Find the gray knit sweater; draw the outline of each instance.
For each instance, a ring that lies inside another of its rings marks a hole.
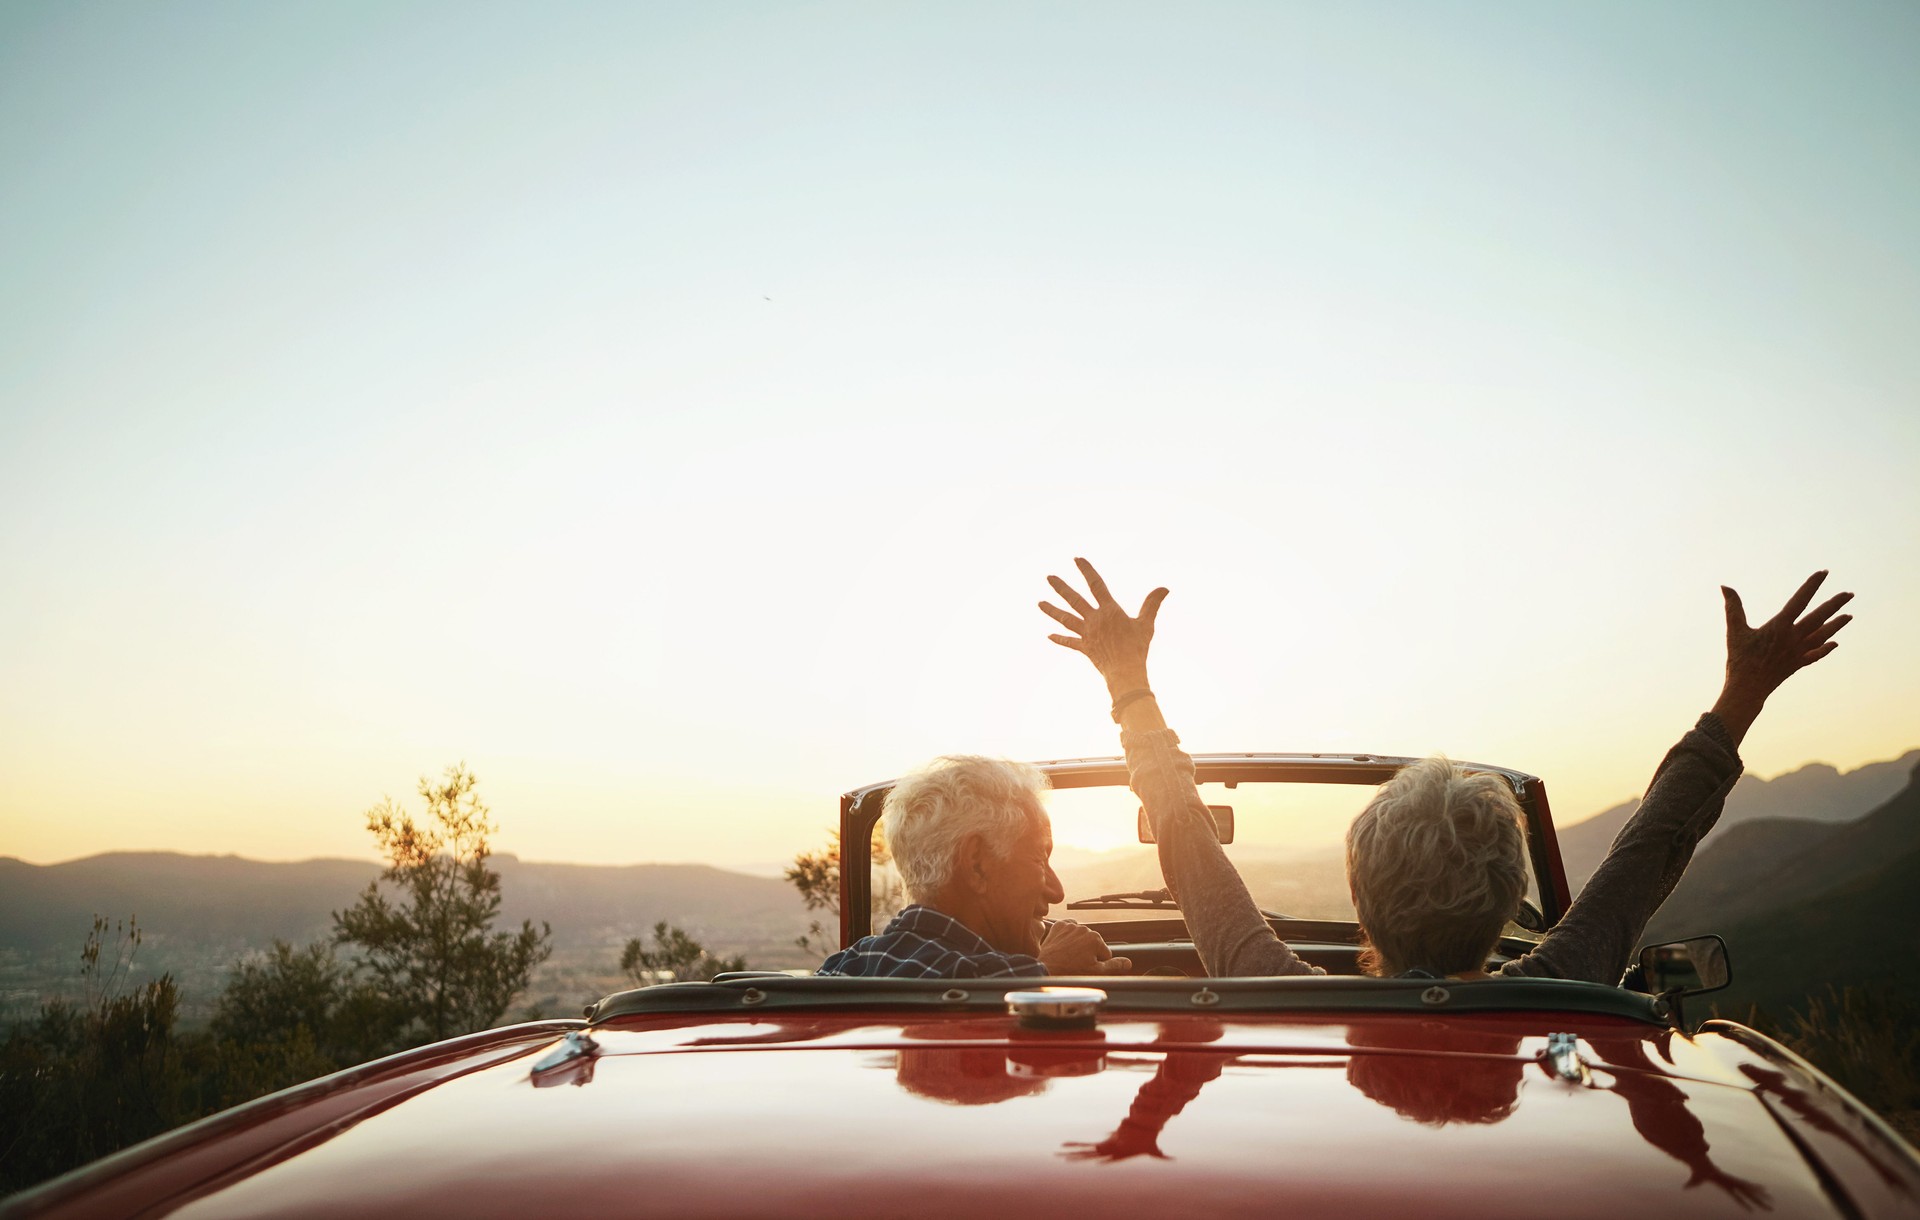
[[[1567,913],[1534,951],[1504,964],[1501,974],[1578,979],[1617,985],[1648,922],[1677,883],[1700,839],[1717,822],[1726,796],[1742,769],[1735,744],[1718,718],[1709,712],[1670,750],[1655,773],[1642,804],[1615,838],[1608,854]],[[1170,729],[1122,733],[1132,786],[1154,827],[1163,875],[1181,907],[1204,969],[1213,977],[1258,976],[1325,973],[1301,960],[1271,929],[1216,838],[1195,783],[1192,762]]]

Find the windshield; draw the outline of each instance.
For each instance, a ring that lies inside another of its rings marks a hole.
[[[1349,785],[1242,783],[1233,789],[1212,782],[1200,786],[1206,804],[1233,808],[1234,841],[1225,848],[1259,906],[1291,917],[1353,920],[1354,914],[1344,875],[1344,835],[1348,824],[1370,794],[1370,788]],[[1054,790],[1047,799],[1055,841],[1053,861],[1069,902],[1114,893],[1155,889],[1164,886],[1155,846],[1137,842],[1139,800],[1126,788],[1107,787]],[[1131,912],[1085,912],[1073,917],[1100,923]]]
[[[1206,804],[1232,808],[1233,842],[1224,848],[1260,908],[1289,918],[1352,921],[1355,917],[1345,874],[1345,837],[1348,827],[1375,791],[1365,784],[1241,782],[1234,786],[1213,782],[1199,785]],[[1069,903],[1109,895],[1155,890],[1164,886],[1155,846],[1138,842],[1139,800],[1126,788],[1118,787],[1056,789],[1046,797],[1056,843],[1052,859]],[[1153,910],[1142,902],[1140,910],[1068,910],[1064,903],[1051,914],[1096,924],[1129,918],[1167,917],[1168,909]],[[1529,866],[1529,897],[1537,902]]]

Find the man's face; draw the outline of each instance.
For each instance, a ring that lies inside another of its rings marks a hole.
[[[1028,823],[1002,860],[989,851],[986,867],[990,875],[983,899],[986,905],[985,926],[979,930],[988,943],[1000,951],[1037,955],[1040,939],[1041,923],[1051,905],[1064,900],[1064,891],[1049,862],[1053,844],[1049,819],[1036,800],[1031,805]]]

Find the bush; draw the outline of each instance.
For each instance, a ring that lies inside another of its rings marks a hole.
[[[1895,1125],[1910,1142],[1920,1138],[1920,1007],[1887,993],[1856,986],[1829,987],[1811,997],[1803,1010],[1792,1012],[1781,1034],[1781,1040]]]
[[[16,1190],[163,1131],[194,1115],[181,1113],[182,1075],[173,1032],[179,996],[170,975],[123,992],[141,938],[134,920],[112,924],[97,916],[81,954],[82,1002],[50,1001],[35,1018],[16,1025],[0,1045],[0,1193]],[[114,953],[103,965],[102,954],[111,935]]]
[[[639,938],[629,939],[623,951],[620,967],[636,985],[642,986],[665,981],[709,981],[718,973],[747,969],[744,957],[720,958],[708,952],[701,944],[679,928],[662,921],[653,928],[653,943],[651,949]]]

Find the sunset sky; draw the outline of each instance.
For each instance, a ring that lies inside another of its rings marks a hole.
[[[1637,794],[1664,749],[1714,697],[1722,665],[1719,583],[1768,614],[1816,567],[1859,598],[1839,651],[1777,695],[1745,752],[1762,777],[1818,759],[1846,769],[1920,747],[1920,14],[1913,3],[1684,5],[61,3],[0,5],[0,853],[43,863],[136,847],[281,859],[373,853],[363,811],[464,759],[501,824],[496,846],[532,859],[771,866],[824,839],[840,792],[953,750],[1038,758],[1115,753],[1104,693],[1085,661],[1046,642],[1045,577],[1086,554],[1129,599],[1168,584],[1154,671],[1165,711],[1193,750],[1439,751],[1542,774],[1565,821]]]

